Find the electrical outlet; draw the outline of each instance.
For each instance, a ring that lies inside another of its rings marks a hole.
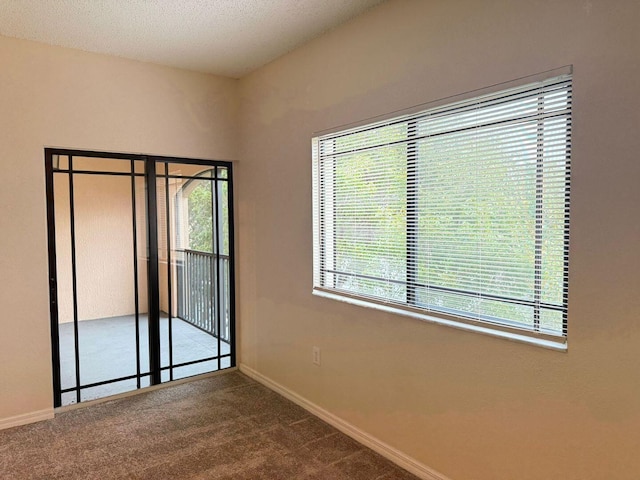
[[[320,366],[321,362],[321,355],[320,348],[316,346],[315,345],[312,349],[312,355],[313,363],[316,365]]]

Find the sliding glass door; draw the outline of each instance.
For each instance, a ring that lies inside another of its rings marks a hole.
[[[229,163],[147,156],[46,149],[46,163],[49,236],[51,316],[55,406],[67,405],[234,366],[233,240],[231,167]]]

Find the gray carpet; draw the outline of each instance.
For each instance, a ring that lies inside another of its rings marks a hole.
[[[40,479],[227,479],[239,480],[271,479],[338,480],[407,480],[416,478],[372,451],[364,447],[294,404],[237,371],[58,414],[55,419],[0,431],[0,478],[9,480]]]

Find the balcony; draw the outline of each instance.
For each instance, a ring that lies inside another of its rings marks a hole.
[[[162,382],[184,378],[230,367],[232,333],[230,319],[230,262],[228,256],[190,250],[176,251],[172,270],[176,283],[172,316],[163,310],[160,320],[160,351],[162,371]],[[73,322],[61,323],[59,327],[62,406],[78,402],[77,393],[72,388],[77,384],[82,385],[80,401],[87,401],[150,386],[149,369],[148,318],[146,313],[78,321],[76,332]]]

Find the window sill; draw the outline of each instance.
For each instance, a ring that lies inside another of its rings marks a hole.
[[[556,351],[566,352],[568,348],[566,337],[549,338],[549,336],[542,338],[534,334],[521,333],[498,326],[481,325],[476,323],[468,323],[462,320],[458,321],[451,319],[404,309],[388,304],[379,303],[319,289],[313,289],[312,293],[317,296],[390,313],[415,318],[427,322],[459,329],[500,338],[521,343],[524,343]]]

